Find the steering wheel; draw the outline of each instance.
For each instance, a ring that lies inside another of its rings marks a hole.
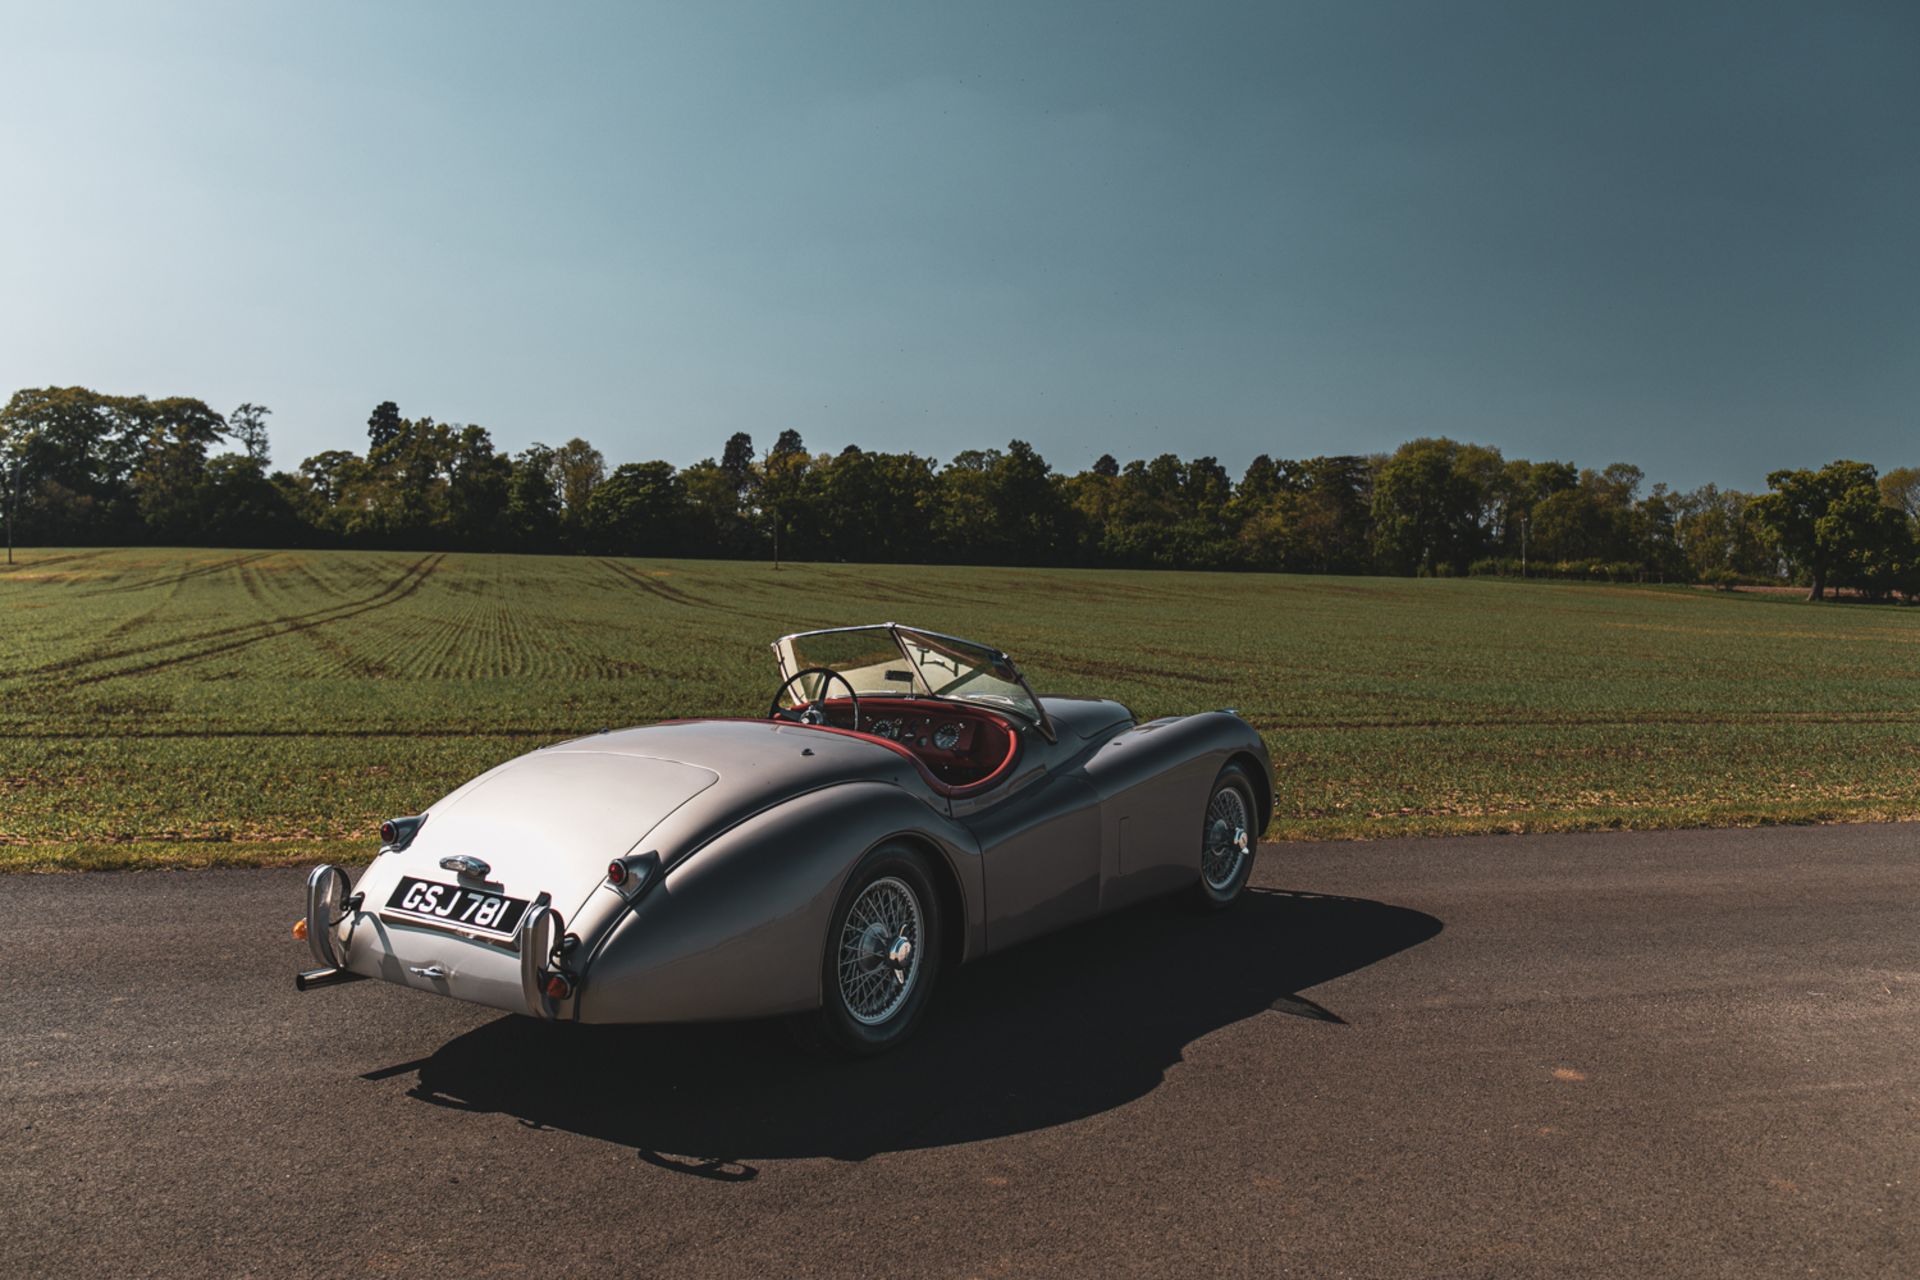
[[[836,671],[822,667],[814,667],[799,671],[785,681],[776,692],[770,705],[768,717],[803,724],[821,725],[826,723],[824,708],[826,685],[829,680],[838,680],[847,690],[852,711],[852,728],[857,732],[859,727],[858,696],[847,677]],[[785,708],[781,706],[781,699],[795,683],[810,675],[822,676],[821,697],[801,707]]]

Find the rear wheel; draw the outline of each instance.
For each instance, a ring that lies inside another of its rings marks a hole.
[[[942,927],[938,899],[924,855],[906,846],[888,844],[873,851],[857,866],[832,915],[822,961],[823,1007],[799,1028],[802,1041],[863,1056],[889,1049],[909,1038],[926,1006],[938,973]]]
[[[1231,905],[1241,894],[1251,874],[1258,834],[1254,827],[1258,811],[1251,779],[1240,765],[1229,765],[1219,774],[1211,790],[1201,826],[1200,875],[1195,898],[1205,908],[1217,910]]]

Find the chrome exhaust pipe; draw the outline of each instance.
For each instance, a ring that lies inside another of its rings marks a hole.
[[[336,985],[362,980],[367,976],[340,968],[321,968],[297,973],[295,981],[296,990],[301,992],[320,987]]]

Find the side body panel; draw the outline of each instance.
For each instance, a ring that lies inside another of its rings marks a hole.
[[[1130,728],[1101,743],[1084,764],[1086,778],[1101,800],[1103,867],[1101,909],[1106,911],[1190,885],[1198,878],[1203,818],[1212,783],[1229,760],[1243,754],[1255,761],[1256,786],[1271,787],[1270,758],[1258,734],[1235,714],[1216,712],[1158,720]],[[1264,790],[1256,799],[1263,826],[1269,806]]]
[[[854,866],[868,850],[890,838],[905,837],[930,848],[944,861],[959,889],[963,959],[981,950],[982,881],[978,846],[968,832],[898,787],[878,782],[854,782],[805,793],[753,816],[679,862],[629,910],[612,920],[582,968],[584,980],[572,1015],[585,1022],[678,1022],[759,1017],[819,1007],[821,971],[832,909]]]
[[[968,811],[956,800],[955,818],[971,832],[982,850],[986,910],[985,941],[987,950],[997,950],[1089,918],[1100,910],[1102,858],[1100,797],[1078,770],[1050,770],[1044,761],[1022,762],[1031,772],[1024,786],[1011,795],[987,798]]]
[[[1186,888],[1198,877],[1202,819],[1212,783],[1230,758],[1248,756],[1263,788],[1271,785],[1271,765],[1258,733],[1232,713],[1206,713],[1136,725],[1115,702],[1048,698],[1049,709],[1061,731],[1054,744],[1028,732],[1015,775],[1006,786],[982,797],[952,800],[953,816],[978,842],[985,877],[985,950],[996,951],[1153,896]]]

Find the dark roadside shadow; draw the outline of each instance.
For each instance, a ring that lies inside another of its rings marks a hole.
[[[1300,993],[1435,937],[1443,924],[1425,913],[1360,899],[1250,889],[1236,908],[1216,916],[1197,915],[1170,903],[1149,904],[1009,951],[946,975],[914,1041],[882,1058],[854,1061],[803,1054],[770,1023],[667,1027],[582,1027],[507,1016],[450,1041],[425,1060],[369,1073],[378,1079],[419,1069],[412,1096],[441,1106],[510,1114],[531,1125],[565,1130],[632,1147],[649,1163],[709,1178],[737,1181],[755,1176],[748,1159],[816,1157],[859,1159],[884,1152],[970,1142],[1050,1127],[1107,1111],[1153,1091],[1190,1041],[1270,1010],[1334,1024],[1343,1020]]]

